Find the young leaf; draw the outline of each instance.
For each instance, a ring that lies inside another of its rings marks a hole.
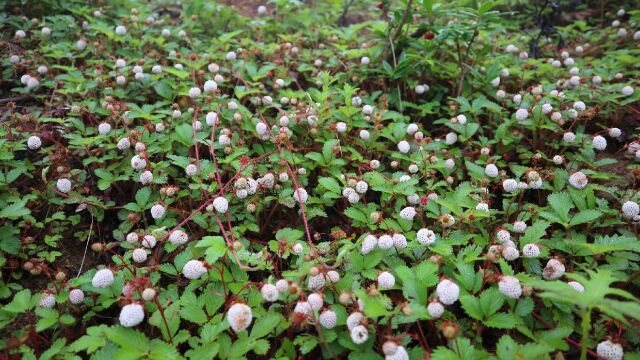
[[[515,327],[518,322],[515,316],[511,314],[505,313],[497,313],[490,316],[484,323],[486,326],[495,328],[506,329],[510,329]]]
[[[574,206],[570,197],[567,193],[563,192],[557,192],[548,196],[547,200],[549,204],[554,211],[556,215],[560,218],[563,223],[567,223],[570,221],[568,216],[569,212]]]
[[[252,328],[250,338],[259,338],[263,337],[267,335],[274,330],[283,319],[282,315],[271,311],[269,311],[263,315],[258,318]]]
[[[462,295],[460,299],[461,304],[466,313],[471,317],[477,320],[483,320],[484,318],[482,306],[479,300],[475,297],[471,295]]]
[[[601,212],[597,210],[590,209],[588,210],[584,210],[574,215],[570,222],[569,226],[575,226],[581,224],[592,222],[598,218],[602,215],[602,212]]]
[[[217,260],[225,254],[227,250],[227,246],[225,241],[222,236],[205,236],[196,244],[196,248],[206,248],[205,253],[205,257],[206,261],[210,264],[214,264]]]
[[[503,335],[500,339],[497,345],[496,350],[496,354],[500,360],[507,360],[516,359],[516,354],[518,350],[519,345],[508,335]]]
[[[484,318],[488,318],[495,313],[501,308],[504,303],[504,295],[500,294],[499,290],[493,287],[482,292],[479,299],[483,315],[484,313]]]

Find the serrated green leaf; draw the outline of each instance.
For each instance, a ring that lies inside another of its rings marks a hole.
[[[435,360],[462,360],[462,358],[458,356],[455,352],[443,346],[438,346],[433,352],[430,357],[430,359]]]
[[[353,219],[366,224],[368,222],[368,218],[366,214],[365,214],[359,209],[355,206],[352,206],[344,210],[344,214],[349,217]]]
[[[270,311],[261,316],[258,318],[252,328],[250,337],[255,339],[263,337],[267,335],[273,331],[283,319],[282,315]]]
[[[530,243],[537,243],[544,237],[546,233],[546,229],[550,226],[550,223],[542,220],[536,221],[530,226],[525,230],[525,234],[522,237],[520,242],[523,246]]]
[[[558,349],[565,351],[569,349],[569,347],[564,338],[568,336],[573,333],[573,329],[569,327],[565,326],[558,326],[557,328],[544,331],[539,333],[539,342],[546,344]]]
[[[415,274],[411,269],[406,266],[399,266],[393,270],[401,281],[402,285],[403,295],[408,299],[414,299],[421,303],[426,302],[426,291],[423,287],[418,281]]]
[[[549,205],[554,211],[556,215],[560,218],[563,223],[569,223],[569,212],[574,206],[570,196],[564,192],[557,192],[548,196],[547,200],[548,200]]]
[[[288,244],[292,244],[296,242],[301,239],[305,235],[304,231],[297,229],[287,228],[283,228],[278,231],[275,236],[275,239],[279,241],[281,240],[285,240]]]
[[[480,301],[475,297],[471,295],[464,295],[460,297],[460,302],[462,307],[469,316],[477,320],[483,320],[484,318],[482,307]]]
[[[476,277],[477,274],[473,267],[473,265],[464,263],[457,263],[456,267],[460,273],[455,276],[463,288],[470,291],[474,289],[475,285]]]
[[[260,339],[254,343],[253,349],[254,353],[258,354],[259,355],[264,355],[269,351],[270,347],[270,345],[268,341],[264,339]]]
[[[341,189],[339,184],[335,179],[328,177],[319,177],[318,182],[321,186],[330,191],[336,193],[340,194],[341,193]]]
[[[202,308],[196,304],[191,304],[193,305],[183,306],[180,310],[180,314],[183,319],[194,323],[203,324],[207,322],[207,318],[206,314]]]
[[[488,327],[504,329],[509,329],[513,328],[518,324],[517,320],[514,315],[506,313],[497,313],[490,316],[484,323]]]
[[[58,319],[57,316],[53,316],[55,317],[44,317],[39,320],[36,324],[36,330],[37,332],[41,332],[53,326],[57,323]]]
[[[516,359],[516,355],[519,345],[508,335],[503,335],[500,339],[497,345],[496,350],[496,354],[500,360],[509,360]]]
[[[149,349],[149,339],[145,335],[138,331],[130,328],[126,328],[122,326],[115,326],[105,330],[109,340],[119,345],[124,348],[136,349],[142,352],[147,352]]]
[[[534,301],[530,298],[524,298],[519,300],[517,305],[515,311],[516,314],[522,317],[529,315],[532,311],[534,307]]]
[[[154,88],[157,94],[164,98],[168,100],[172,100],[175,96],[175,92],[173,88],[168,84],[164,81],[158,81],[154,86]]]
[[[148,186],[143,188],[139,189],[136,193],[135,197],[137,205],[144,209],[148,202],[151,194],[151,190]]]
[[[504,296],[495,288],[490,288],[484,291],[483,291],[479,298],[479,300],[484,318],[487,318],[497,312],[501,308],[504,303]]]
[[[585,210],[581,211],[575,215],[573,217],[570,222],[570,226],[575,226],[581,224],[588,223],[593,221],[600,217],[603,213],[597,210],[589,209],[590,210]]]
[[[324,144],[322,148],[322,153],[325,164],[328,164],[334,156],[333,150],[336,145],[340,142],[336,139],[330,139],[332,140],[327,140]]]
[[[66,339],[62,338],[63,339],[58,339],[50,345],[48,349],[42,353],[40,357],[39,356],[39,360],[47,360],[52,359],[61,352],[61,351],[66,343]]]
[[[212,359],[216,357],[219,348],[219,344],[214,342],[210,342],[202,345],[186,352],[186,356],[191,359]]]
[[[209,264],[213,264],[221,257],[227,252],[227,246],[225,241],[222,236],[206,236],[196,243],[195,248],[206,248],[205,253],[205,259]]]
[[[4,218],[15,219],[25,216],[29,215],[31,213],[30,209],[26,208],[25,206],[27,202],[26,200],[18,200],[6,206],[0,211],[0,218]]]
[[[0,227],[0,234],[3,234],[0,237],[0,250],[10,254],[17,255],[21,247],[21,244],[19,236],[19,230],[11,224],[9,223]]]
[[[303,354],[307,354],[311,352],[318,344],[317,338],[313,336],[303,335],[298,335],[294,341],[295,345],[299,346],[299,351]]]
[[[24,289],[16,293],[16,294],[11,302],[2,308],[2,310],[8,312],[16,314],[18,313],[22,313],[28,310],[32,307],[31,294],[30,290]]]
[[[609,252],[622,251],[627,251],[640,252],[640,244],[636,238],[617,235],[599,235],[596,239],[594,243],[576,243],[573,245],[586,248],[593,254],[601,254]]]

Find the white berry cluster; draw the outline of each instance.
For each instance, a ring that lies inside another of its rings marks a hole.
[[[102,269],[97,271],[94,275],[92,279],[92,285],[97,288],[105,288],[109,286],[113,283],[114,279],[114,274],[112,270],[108,269]]]
[[[442,303],[436,300],[430,302],[427,307],[427,310],[431,318],[436,319],[440,318],[444,313],[445,309]]]
[[[259,184],[256,180],[250,177],[241,177],[236,180],[234,185],[236,192],[236,196],[240,199],[246,198],[247,196],[255,194],[258,188]]]
[[[298,188],[293,190],[293,196],[294,200],[298,203],[306,203],[309,197],[307,191],[303,188],[298,187]]]
[[[214,199],[212,203],[215,209],[218,213],[226,213],[228,209],[229,202],[226,198],[222,196],[219,196]]]
[[[419,243],[423,245],[432,245],[436,240],[436,235],[432,230],[425,228],[419,229],[416,235],[416,238]]]
[[[207,270],[203,262],[198,260],[189,260],[184,266],[182,272],[185,277],[192,280],[197,279],[207,272]]]
[[[391,273],[384,271],[378,275],[378,288],[386,290],[392,288],[395,284],[395,278]]]
[[[377,237],[371,234],[367,234],[363,240],[361,244],[361,251],[360,249],[361,254],[365,255],[373,251],[378,246],[379,240]]]
[[[61,178],[57,180],[56,185],[57,189],[62,193],[66,194],[70,192],[72,187],[72,184],[70,180],[65,178]]]
[[[442,304],[446,305],[450,305],[454,303],[459,299],[460,289],[458,285],[454,282],[448,279],[442,279],[438,284],[436,288],[436,292],[439,299]]]
[[[144,247],[147,248],[151,249],[154,248],[157,243],[157,239],[153,235],[149,234],[145,235],[144,235],[142,240],[141,242]]]
[[[263,300],[264,300],[268,302],[276,302],[279,296],[279,292],[276,286],[272,284],[267,283],[262,286],[261,291],[262,296]]]
[[[70,26],[73,38],[66,49],[80,60],[58,64],[36,47],[49,47],[65,36],[61,28],[34,18],[23,30],[16,29],[4,63],[27,100],[7,117],[13,135],[22,132],[10,162],[26,161],[23,172],[44,165],[45,171],[18,178],[17,182],[43,178],[47,192],[59,195],[51,207],[28,195],[30,215],[7,226],[28,225],[30,217],[49,216],[48,207],[57,222],[75,203],[77,214],[60,222],[86,221],[100,208],[111,210],[123,221],[106,236],[103,227],[91,249],[117,266],[89,271],[93,295],[85,297],[87,277],[67,281],[60,272],[53,288],[40,294],[38,307],[83,310],[105,299],[120,305],[119,324],[125,327],[139,326],[148,314],[155,327],[165,317],[156,300],[175,300],[176,290],[186,286],[187,296],[221,289],[211,283],[218,277],[238,279],[242,288],[222,286],[226,320],[234,333],[249,330],[255,309],[259,328],[264,311],[283,309],[303,333],[337,328],[345,319],[351,342],[371,346],[388,360],[406,360],[419,354],[412,327],[399,317],[367,320],[364,295],[384,300],[410,318],[416,304],[407,305],[405,270],[417,271],[424,265],[440,279],[425,305],[429,318],[445,325],[462,313],[457,305],[464,284],[463,309],[470,291],[455,267],[462,260],[481,272],[474,296],[492,287],[514,304],[524,296],[536,296],[525,279],[562,280],[575,298],[591,291],[590,284],[563,278],[567,269],[585,272],[571,246],[577,236],[567,239],[568,250],[555,243],[561,232],[547,209],[555,207],[548,194],[561,191],[571,195],[571,218],[596,204],[603,234],[632,234],[640,220],[638,197],[632,185],[602,200],[602,187],[613,188],[602,167],[610,158],[640,161],[640,141],[633,129],[637,80],[630,64],[595,65],[602,50],[585,39],[555,53],[544,47],[530,57],[520,43],[505,45],[521,36],[503,33],[485,50],[504,49],[497,65],[483,58],[474,60],[474,75],[453,83],[458,92],[445,107],[441,95],[450,96],[447,82],[419,67],[397,89],[384,80],[377,42],[349,41],[360,48],[342,48],[335,34],[321,40],[291,35],[264,52],[253,48],[247,34],[198,50],[197,29],[152,13],[141,22],[135,8],[130,17],[118,16],[104,29],[89,22]],[[611,26],[603,32],[607,51],[639,47],[640,31],[633,30],[636,11],[603,11]],[[212,264],[197,259],[210,251],[188,241],[213,233],[229,236],[228,254]],[[36,276],[42,269],[32,236],[23,236],[19,261]],[[624,353],[617,336],[600,342],[595,350],[600,359],[623,359]],[[261,41],[269,41],[270,5],[259,5],[253,26]],[[86,86],[60,88],[69,68],[78,67]],[[126,48],[133,43],[146,50],[144,31],[160,36],[143,58]],[[135,210],[131,198],[139,188],[150,193],[149,206]],[[413,61],[420,46],[407,46],[396,69]],[[339,350],[359,348],[357,356],[375,357],[370,349],[341,341]],[[594,260],[594,268],[623,256],[612,250]],[[261,282],[244,274],[251,267],[274,274]],[[47,95],[46,113],[21,118]],[[294,227],[294,239],[272,239],[272,232]],[[184,276],[171,285],[163,278],[176,265]],[[338,190],[318,186],[328,175],[340,182]],[[327,80],[341,82],[352,81],[341,90],[325,90]],[[119,49],[106,46],[113,38],[94,35],[110,29]],[[360,74],[377,74],[380,86],[364,81]],[[485,89],[472,88],[477,74],[484,74]],[[588,223],[566,229],[568,234],[591,229]],[[351,221],[342,215],[362,213],[366,221]],[[348,75],[333,72],[336,63],[346,68]],[[83,100],[73,94],[94,87]],[[229,274],[208,273],[209,269],[231,269]],[[173,341],[187,345],[181,330]],[[119,248],[102,242],[111,235]],[[611,202],[620,213],[602,210]],[[95,110],[91,96],[103,96]],[[67,292],[70,306],[58,303]],[[246,334],[231,335],[234,340],[247,340]],[[26,226],[24,233],[43,234]],[[330,340],[343,330],[327,332]],[[427,45],[426,36],[413,44]],[[148,225],[146,209],[155,221]],[[99,18],[107,7],[92,13]],[[207,306],[208,318],[217,319]]]
[[[320,273],[317,274],[308,276],[308,282],[307,280],[309,290],[314,291],[319,290],[325,286],[326,278],[324,274]]]
[[[640,213],[640,207],[637,202],[631,201],[627,201],[622,204],[621,210],[624,218],[629,219],[633,219],[639,215]]]
[[[153,219],[158,220],[162,219],[165,215],[166,211],[166,207],[161,204],[157,204],[153,205],[150,211]]]
[[[579,171],[574,173],[569,177],[569,184],[573,187],[577,189],[581,189],[585,188],[588,183],[588,178],[583,172]]]
[[[409,355],[405,348],[392,341],[388,341],[383,344],[383,353],[385,356],[385,360],[409,360]]]
[[[243,303],[235,303],[227,310],[227,320],[234,332],[238,332],[246,330],[250,326],[253,319],[253,315],[252,310],[249,306]]]
[[[599,343],[596,348],[597,354],[600,358],[608,360],[622,360],[624,356],[623,346],[618,343],[615,343],[609,340],[606,340]]]
[[[85,295],[83,291],[80,289],[75,288],[77,289],[74,289],[70,290],[69,295],[69,302],[70,302],[75,305],[82,303],[84,300]]]
[[[401,218],[405,220],[412,221],[416,215],[417,213],[415,208],[410,206],[402,209],[399,214]]]
[[[543,277],[547,280],[555,280],[560,278],[564,275],[565,271],[565,265],[557,259],[550,259],[547,264],[543,270]]]
[[[320,313],[318,320],[321,325],[321,326],[327,329],[333,329],[337,324],[337,316],[336,312],[330,309],[328,309]]]
[[[169,242],[170,242],[175,245],[180,245],[184,244],[189,241],[189,236],[183,230],[177,229],[176,229],[169,234]]]
[[[122,326],[127,327],[133,327],[140,324],[144,320],[145,314],[142,305],[137,303],[133,303],[124,306],[121,310],[119,317],[119,321]]]
[[[517,299],[521,296],[522,292],[522,288],[518,279],[514,277],[510,276],[503,276],[498,283],[499,291],[505,296],[510,298]]]
[[[56,299],[54,295],[53,294],[48,292],[45,292],[41,294],[40,302],[39,300],[38,306],[42,307],[43,308],[50,308],[54,307],[56,303]]]
[[[535,258],[539,257],[541,252],[539,247],[537,244],[531,243],[529,244],[524,245],[522,252],[523,252],[523,256],[529,258]]]

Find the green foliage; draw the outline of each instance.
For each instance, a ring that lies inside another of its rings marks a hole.
[[[9,1],[0,15],[2,41],[0,115],[0,298],[0,347],[8,358],[77,359],[294,359],[535,359],[596,357],[597,345],[607,339],[624,345],[625,358],[638,358],[640,246],[638,242],[638,104],[637,24],[640,12],[628,6],[623,15],[609,2],[595,8],[586,3],[568,7],[546,2],[460,1],[267,1],[263,10],[250,1],[215,2],[200,0],[170,4],[165,1],[118,0],[96,4],[77,0]]]

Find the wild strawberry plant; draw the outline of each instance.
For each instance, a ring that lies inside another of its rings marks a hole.
[[[0,346],[5,358],[139,359],[212,358],[487,359],[640,358],[639,247],[638,241],[640,160],[638,68],[640,11],[620,6],[497,2],[382,1],[308,2],[276,0],[250,8],[242,1],[235,7],[210,2],[112,1],[100,6],[74,0],[44,1],[27,8],[11,0],[2,14],[2,61],[0,151],[0,299]]]

